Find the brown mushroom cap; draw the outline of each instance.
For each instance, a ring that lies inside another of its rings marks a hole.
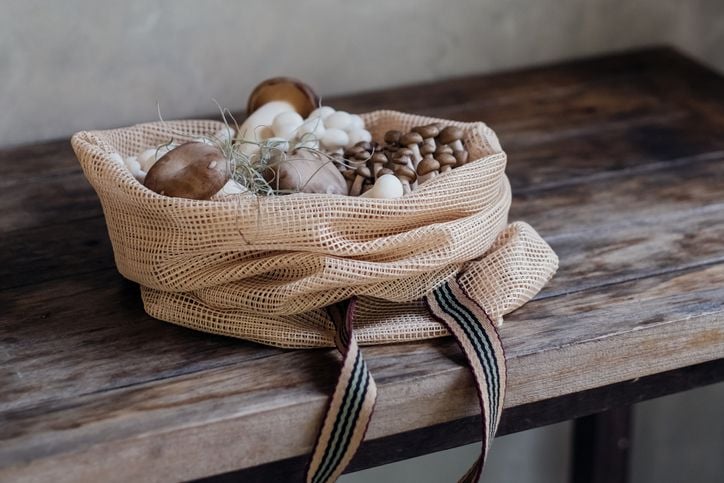
[[[378,177],[380,177],[386,174],[394,174],[394,172],[393,170],[389,168],[383,167],[378,173]]]
[[[357,166],[356,173],[360,176],[361,176],[365,178],[372,178],[372,173],[368,166],[363,165],[358,167]]]
[[[440,154],[453,154],[453,149],[449,146],[445,144],[442,144],[436,147],[435,153],[436,157]]]
[[[430,138],[434,138],[438,136],[440,132],[439,128],[434,124],[423,126],[418,126],[413,128],[412,131],[416,132],[426,139]]]
[[[249,97],[247,104],[247,114],[250,114],[263,105],[272,101],[285,101],[291,104],[300,115],[305,119],[319,104],[319,99],[315,92],[308,85],[297,79],[286,77],[278,77],[265,80],[255,87]]]
[[[143,184],[151,190],[167,196],[201,200],[208,200],[223,187],[230,178],[228,162],[221,151],[217,147],[199,142],[187,142],[173,149],[160,158],[149,170]]]
[[[414,144],[420,144],[423,140],[422,136],[418,133],[414,132],[409,132],[400,137],[399,143],[402,145],[407,146]]]
[[[468,151],[464,150],[453,151],[453,156],[456,158],[457,162],[457,166],[461,166],[467,163],[468,161],[469,155]]]
[[[373,154],[371,158],[371,162],[376,163],[383,164],[388,162],[388,157],[384,154],[380,152],[376,152],[378,153]]]
[[[411,156],[406,154],[400,155],[399,156],[399,152],[397,155],[393,156],[391,160],[390,161],[391,164],[395,165],[399,165],[403,166],[407,165],[411,163]]]
[[[419,176],[423,176],[432,172],[438,171],[440,168],[440,163],[436,159],[431,156],[427,156],[420,162],[417,168],[417,173]]]
[[[401,131],[395,130],[390,130],[385,133],[384,138],[384,142],[388,144],[395,144],[399,143],[400,138],[402,135]]]
[[[373,147],[371,143],[366,141],[361,141],[357,143],[353,146],[360,148],[365,151],[369,151],[368,152],[373,150]]]
[[[438,141],[443,144],[449,144],[454,142],[463,138],[464,133],[462,129],[456,126],[447,126],[441,131],[438,137]]]
[[[413,157],[414,153],[411,149],[407,148],[400,148],[395,152],[394,157],[404,156],[408,156]]]
[[[414,182],[417,178],[417,173],[412,169],[405,165],[401,165],[396,168],[394,174],[402,180],[406,180],[410,183]]]
[[[457,160],[453,155],[445,153],[436,156],[436,157],[441,167],[448,166],[451,168],[455,166],[457,162]]]
[[[433,154],[435,151],[435,147],[428,144],[423,144],[422,148],[420,150],[421,154],[424,155],[429,154]]]

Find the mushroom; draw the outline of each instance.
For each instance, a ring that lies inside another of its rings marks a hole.
[[[342,174],[329,159],[305,148],[298,148],[284,159],[269,166],[263,175],[273,188],[286,191],[310,193],[347,194],[347,184]]]
[[[331,151],[334,151],[340,148],[344,148],[349,142],[349,138],[348,134],[344,131],[340,129],[334,128],[327,128],[324,134],[320,140],[321,144],[327,149]]]
[[[354,169],[345,169],[344,171],[340,171],[345,179],[347,186],[347,194],[349,194],[351,190],[352,185],[357,176],[356,170]]]
[[[218,148],[204,143],[196,142],[187,142],[168,152],[155,163],[148,172],[145,178],[144,185],[151,190],[163,195],[177,197],[201,200],[209,199],[221,189],[231,177],[228,167],[228,161]]]
[[[423,140],[423,144],[432,147],[433,151],[436,147],[435,138],[439,135],[440,131],[435,124],[431,124],[424,126],[419,126],[412,129],[412,131],[416,132],[422,136]]]
[[[388,174],[394,174],[394,172],[392,169],[385,167],[383,167],[378,173],[378,178]]]
[[[460,150],[464,149],[461,139],[463,138],[464,133],[462,129],[456,126],[446,126],[440,133],[438,137],[438,141],[442,144],[449,145],[453,151]]]
[[[329,106],[320,106],[312,111],[309,115],[307,119],[309,120],[318,118],[323,120],[335,112],[335,109]]]
[[[369,198],[386,198],[388,199],[401,197],[404,194],[402,182],[395,176],[390,174],[387,174],[380,177],[375,183],[373,187],[360,196],[362,197]]]
[[[399,143],[404,146],[413,151],[413,165],[415,169],[420,162],[422,158],[418,144],[419,145],[423,140],[422,136],[418,133],[414,132],[409,132],[400,137]]]
[[[417,178],[416,172],[412,169],[405,165],[399,165],[395,170],[395,174],[401,182],[403,187],[403,193],[406,194],[411,192],[411,184],[415,182]]]
[[[441,154],[445,153],[446,154],[453,154],[453,150],[448,145],[444,145],[442,144],[438,146],[437,146],[434,153],[435,157],[436,157]]]
[[[381,169],[382,169],[384,164],[388,162],[387,156],[382,153],[377,152],[373,154],[371,158],[371,162],[373,166],[372,168],[373,172],[375,178],[377,178]]]
[[[417,167],[418,183],[422,184],[426,181],[433,178],[437,173],[440,168],[440,164],[431,154],[427,154]]]
[[[373,176],[370,170],[366,165],[362,165],[357,167],[355,171],[356,175],[349,192],[350,196],[359,196],[361,193],[363,183],[365,179],[369,179]]]
[[[350,114],[344,111],[337,111],[326,117],[324,123],[327,128],[333,128],[343,130],[347,130],[352,123],[352,118]]]
[[[399,130],[390,130],[385,133],[384,138],[384,143],[393,146],[399,145],[399,141],[402,134]]]
[[[248,117],[241,126],[237,135],[237,140],[256,142],[262,140],[261,135],[262,130],[257,128],[264,126],[271,126],[275,117],[282,113],[292,111],[297,113],[303,118],[307,116],[317,107],[319,100],[317,96],[309,86],[299,80],[283,77],[279,77],[265,80],[254,89],[248,99],[247,108]],[[248,154],[256,149],[255,144],[248,144],[241,149]]]
[[[286,139],[291,139],[295,136],[298,129],[303,125],[304,121],[301,115],[294,111],[286,111],[275,116],[272,122],[272,129],[276,137],[280,137]]]
[[[456,158],[457,162],[456,167],[459,167],[468,163],[469,154],[467,150],[459,150],[453,152],[453,156]]]
[[[356,144],[360,142],[368,142],[368,143],[372,140],[371,133],[363,128],[355,128],[348,131],[349,140],[349,144],[352,145]]]
[[[442,153],[434,158],[439,162],[440,166],[440,174],[451,170],[456,165],[457,161],[453,155],[445,153]]]

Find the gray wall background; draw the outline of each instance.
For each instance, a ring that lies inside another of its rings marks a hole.
[[[230,109],[241,109],[251,88],[262,78],[283,74],[303,78],[325,95],[337,94],[536,64],[637,46],[668,43],[724,71],[724,3],[720,0],[400,0],[393,2],[378,0],[237,1],[225,0],[193,1],[0,0],[0,146],[68,136],[77,130],[112,127],[156,119],[157,101],[167,119],[213,112],[212,97]],[[634,482],[720,482],[724,480],[724,384],[638,405],[632,474]],[[563,482],[570,456],[568,423],[496,439],[484,480],[490,482]],[[452,481],[474,458],[476,447],[470,446],[342,477],[343,483],[412,481],[423,482]]]
[[[0,145],[70,136],[76,130],[113,127],[157,118],[156,103],[160,102],[164,117],[173,118],[214,112],[213,97],[228,108],[241,109],[251,88],[262,78],[285,73],[303,78],[325,95],[349,92],[541,63],[640,45],[670,43],[724,70],[724,11],[721,0],[401,0],[315,0],[297,1],[169,0],[63,0],[0,0],[0,107]]]

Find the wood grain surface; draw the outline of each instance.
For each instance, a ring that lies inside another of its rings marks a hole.
[[[536,299],[508,317],[501,331],[509,366],[509,385],[503,431],[522,430],[585,413],[571,401],[577,395],[653,376],[671,392],[691,387],[676,369],[704,366],[701,384],[724,379],[722,364],[695,366],[724,357],[724,79],[669,49],[653,49],[508,73],[473,77],[331,99],[330,105],[356,112],[387,108],[466,121],[484,120],[497,132],[509,157],[508,171],[514,195],[511,218],[529,221],[561,256],[560,272]],[[250,481],[269,481],[275,471],[293,472],[310,450],[340,361],[332,350],[284,351],[234,339],[199,333],[152,319],[143,313],[138,288],[116,272],[100,206],[66,141],[0,149],[0,481],[170,481],[195,479],[228,472]],[[377,408],[355,470],[467,442],[475,437],[459,429],[473,423],[478,410],[469,374],[452,340],[442,340],[363,348],[380,390]],[[632,402],[655,392],[648,386],[631,386],[617,403]],[[555,407],[555,418],[543,406]]]

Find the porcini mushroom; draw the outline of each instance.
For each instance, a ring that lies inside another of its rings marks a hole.
[[[209,199],[224,187],[230,176],[228,161],[217,147],[199,142],[187,142],[170,151],[160,158],[149,170],[144,181],[144,185],[151,190],[166,196],[203,200]]]
[[[422,136],[418,133],[414,132],[409,132],[400,137],[399,143],[404,146],[413,151],[413,165],[415,169],[420,162],[422,158],[419,147],[419,145],[423,140]]]
[[[265,80],[254,89],[248,99],[247,108],[248,117],[241,126],[236,139],[249,141],[253,143],[261,140],[259,126],[271,126],[274,119],[279,114],[292,111],[298,113],[302,118],[306,117],[317,107],[319,100],[317,96],[309,86],[298,80],[285,77],[280,77]],[[248,144],[242,149],[247,153],[255,150],[255,144]]]
[[[418,182],[421,184],[437,175],[437,173],[440,168],[440,163],[429,153],[419,164],[417,168]]]
[[[461,139],[463,138],[464,133],[462,129],[456,126],[446,126],[440,133],[438,137],[438,142],[446,145],[450,146],[453,151],[460,150],[464,149]]]

